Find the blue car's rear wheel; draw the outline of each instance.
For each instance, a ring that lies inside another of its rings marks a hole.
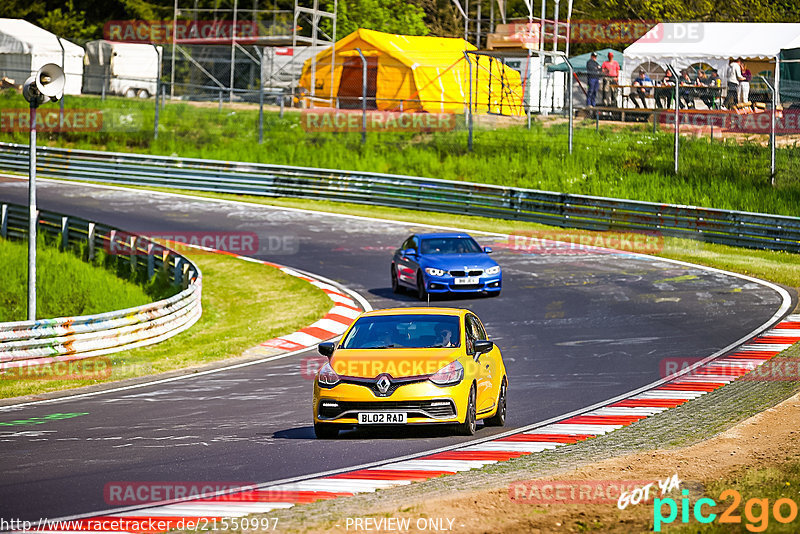
[[[424,277],[420,271],[417,276],[417,295],[420,301],[426,301],[428,297],[428,293],[425,286]]]
[[[401,292],[401,287],[400,287],[397,275],[396,266],[393,264],[391,267],[391,285],[393,293],[397,294]]]

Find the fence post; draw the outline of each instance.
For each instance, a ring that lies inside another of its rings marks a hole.
[[[360,48],[356,48],[362,62],[362,144],[366,144],[366,126],[367,118],[366,120],[367,96],[367,72],[368,68],[367,61]]]
[[[569,154],[572,154],[573,150],[573,143],[574,129],[573,120],[574,113],[573,92],[574,86],[573,82],[574,76],[574,69],[568,58],[565,55],[564,57],[569,69],[569,78],[568,82],[569,90],[569,104],[568,108],[569,114],[569,137],[568,141],[569,147]]]
[[[69,233],[69,216],[62,216],[61,221],[61,249],[65,251],[68,247]]]
[[[218,93],[218,111],[222,112],[222,106],[223,94],[222,90],[219,90]]]
[[[678,175],[679,169],[679,98],[680,78],[677,72],[672,65],[667,65],[675,78],[676,83],[675,84],[674,97],[675,101],[674,104],[675,108],[674,117],[675,121],[674,128],[674,173]]]
[[[161,86],[160,76],[157,80],[155,100],[155,107],[154,130],[154,139],[158,139],[158,132],[160,113],[159,97]]]
[[[469,67],[469,81],[468,90],[469,94],[468,117],[468,150],[472,152],[473,146],[473,110],[472,87],[472,64],[467,51],[464,51],[464,55]]]
[[[775,167],[776,157],[775,144],[776,140],[775,138],[776,134],[775,130],[776,126],[776,112],[778,97],[776,90],[776,85],[770,84],[768,80],[763,76],[760,76],[761,78],[769,88],[772,94],[771,116],[770,125],[770,132],[769,136],[770,144],[770,169],[771,185],[775,186],[776,165]]]
[[[259,86],[259,105],[258,128],[258,143],[261,144],[263,143],[263,107],[264,103],[263,98],[263,87]]]
[[[8,205],[3,203],[0,207],[0,238],[6,239],[7,237],[8,210]]]

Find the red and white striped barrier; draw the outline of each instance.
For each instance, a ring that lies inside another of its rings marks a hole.
[[[73,528],[77,531],[93,530],[92,525],[117,521],[116,526],[145,524],[151,519],[166,521],[166,530],[195,521],[220,521],[224,518],[242,517],[320,500],[332,499],[399,486],[482,467],[603,435],[679,405],[722,387],[754,370],[800,340],[800,314],[790,316],[770,330],[740,346],[733,352],[697,367],[689,374],[682,375],[624,399],[611,401],[606,405],[535,428],[439,452],[425,453],[399,461],[391,461],[345,472],[317,476],[298,481],[279,484],[265,484],[239,492],[213,495],[188,501],[164,503],[143,508],[122,510],[95,517],[76,519]],[[305,336],[283,338],[287,343],[306,342],[317,335],[315,330]],[[137,532],[137,530],[111,530],[105,532]],[[334,288],[330,294],[341,294]],[[68,530],[46,530],[63,533]]]

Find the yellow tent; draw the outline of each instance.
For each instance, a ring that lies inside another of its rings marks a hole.
[[[477,49],[463,39],[388,34],[371,30],[359,29],[336,43],[334,57],[330,47],[305,62],[299,85],[306,90],[307,101],[315,106],[361,109],[363,71],[361,59],[356,49],[360,48],[367,60],[367,105],[369,109],[461,113],[469,100],[469,79],[470,69],[463,52]],[[500,60],[471,56],[473,109],[479,113],[488,112],[509,115],[523,115],[523,89],[518,72],[503,65]],[[310,89],[314,79],[314,91]]]

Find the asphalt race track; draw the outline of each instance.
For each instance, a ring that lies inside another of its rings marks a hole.
[[[0,422],[61,414],[84,414],[43,424],[0,427],[0,517],[31,520],[69,516],[113,508],[104,501],[104,486],[115,481],[211,481],[225,484],[273,481],[390,458],[463,442],[464,438],[430,430],[371,434],[350,432],[333,441],[315,441],[311,424],[311,382],[300,373],[301,361],[310,351],[290,358],[164,384],[1,410]],[[481,244],[495,247],[497,260],[504,269],[504,289],[501,297],[447,300],[437,304],[471,308],[484,320],[490,336],[503,350],[510,381],[507,429],[535,423],[615,396],[660,379],[663,359],[708,356],[761,326],[781,305],[780,295],[768,287],[721,273],[622,254],[523,254],[503,250],[503,238],[475,234]],[[394,296],[389,286],[389,263],[393,251],[417,226],[228,202],[196,200],[150,193],[40,181],[38,207],[104,222],[134,232],[164,235],[174,231],[258,233],[261,248],[255,256],[328,277],[362,294],[376,308],[417,304],[410,296]],[[0,202],[27,203],[27,181],[0,177]],[[477,438],[501,431],[479,428]],[[265,340],[255,334],[253,345]]]

